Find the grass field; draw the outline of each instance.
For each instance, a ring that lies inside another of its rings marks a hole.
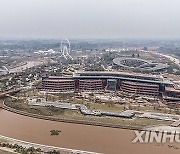
[[[93,116],[85,115],[87,116],[82,115],[79,111],[67,110],[60,109],[53,107],[47,107],[33,106],[29,106],[25,103],[13,102],[9,101],[7,102],[6,100],[6,105],[16,109],[30,113],[41,115],[48,116],[59,119],[63,118],[64,119],[83,120],[87,121],[98,122],[107,123],[113,125],[118,125],[116,124],[127,126],[135,126],[142,127],[156,125],[168,125],[172,123],[171,121],[166,121],[150,119],[146,119],[136,118],[130,119],[114,117],[104,116]],[[104,105],[100,104],[92,104],[90,105],[91,107],[90,108],[109,110],[114,110],[114,108],[117,110],[121,110],[123,109],[122,106],[116,107],[108,107],[105,103]]]

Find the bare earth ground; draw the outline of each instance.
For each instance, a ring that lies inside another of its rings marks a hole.
[[[146,126],[163,125],[168,125],[172,123],[171,121],[167,121],[151,119],[137,118],[130,119],[114,117],[110,117],[102,116],[104,117],[92,116],[88,115],[86,116],[82,115],[79,111],[65,110],[58,109],[58,110],[52,108],[36,106],[28,106],[27,104],[23,103],[6,102],[6,105],[16,109],[30,113],[43,115],[48,116],[55,118],[60,118],[78,120],[83,120],[95,122],[101,122],[111,124],[120,124],[126,126],[133,126],[137,127],[142,128]],[[97,106],[99,105],[94,105]]]
[[[8,152],[9,149],[3,150],[0,149],[0,154],[14,154],[12,152]]]

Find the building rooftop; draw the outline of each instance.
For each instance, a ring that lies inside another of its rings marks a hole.
[[[126,69],[131,69],[143,71],[157,71],[167,68],[169,65],[161,63],[155,63],[149,60],[140,59],[140,58],[124,57],[119,57],[121,58],[117,58],[113,59],[113,63],[121,67],[128,68]]]
[[[67,81],[71,81],[75,79],[81,79],[85,80],[89,79],[93,79],[97,80],[102,79],[119,79],[124,80],[135,81],[151,83],[160,84],[162,83],[168,85],[174,85],[174,83],[172,81],[165,79],[161,76],[157,75],[153,75],[145,74],[135,73],[119,72],[115,71],[117,72],[111,71],[112,72],[104,71],[81,71],[83,72],[79,71],[75,73],[74,72],[73,76],[63,76],[65,77],[59,76],[49,76],[43,77],[43,81],[63,81],[61,80]]]
[[[128,79],[132,81],[138,81],[152,83],[161,83],[168,84],[172,84],[174,83],[169,80],[164,80],[164,78],[162,76],[158,75],[143,74],[139,73],[131,73],[123,72],[119,72],[115,71],[117,72],[111,71],[112,72],[104,71],[88,71],[82,72],[84,71],[79,71],[73,74],[74,79],[75,78],[83,78],[81,79],[91,78],[96,79],[100,78],[104,79],[102,78],[108,79],[106,78],[113,79],[121,79],[125,80]]]
[[[103,74],[110,75],[114,74],[112,75],[120,75],[118,74],[125,75],[133,76],[148,77],[153,78],[158,80],[162,80],[163,77],[159,75],[145,74],[146,73],[141,74],[143,73],[137,73],[133,72],[131,73],[127,72],[115,71],[76,71],[78,72],[74,73],[74,76],[80,74],[78,75],[83,74],[81,75],[86,74],[90,74],[88,75],[97,74],[101,74],[102,75]]]
[[[70,81],[68,82],[75,81],[73,79],[69,80],[71,79],[64,79],[66,78],[62,79],[64,78],[58,79],[47,79],[49,78],[45,79],[42,81],[55,82],[66,82]]]

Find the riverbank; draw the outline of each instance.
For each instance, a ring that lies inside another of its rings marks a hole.
[[[44,153],[44,152],[57,151],[61,153],[62,154],[70,153],[79,154],[85,154],[83,153],[90,154],[96,154],[93,152],[86,151],[71,149],[63,148],[51,146],[44,145],[40,144],[32,143],[24,141],[11,138],[0,135],[0,144],[5,146],[0,146],[0,150],[8,153],[20,153],[15,151],[20,148],[25,149],[27,150],[32,148],[33,146],[34,151],[36,151],[40,153],[40,151]]]
[[[0,124],[1,122],[0,133],[1,135],[6,136],[20,140],[29,142],[57,147],[87,151],[91,151],[100,153],[111,154],[116,154],[120,153],[129,154],[135,152],[139,154],[145,154],[143,153],[150,154],[154,153],[163,154],[179,154],[180,150],[180,146],[175,143],[161,143],[163,144],[155,143],[148,144],[131,143],[135,136],[134,131],[125,129],[114,128],[106,127],[102,127],[89,125],[69,123],[59,122],[40,119],[22,115],[18,114],[2,109],[0,109]],[[59,130],[62,132],[57,136],[53,136],[50,134],[50,130]],[[177,149],[169,148],[171,144],[177,147]],[[147,151],[150,147],[151,151]]]
[[[2,107],[4,109],[11,112],[22,115],[31,117],[36,118],[42,119],[44,120],[48,120],[60,122],[72,123],[79,124],[89,125],[98,126],[106,127],[117,128],[123,129],[136,130],[142,130],[143,128],[144,127],[136,126],[126,125],[118,124],[114,124],[98,122],[94,121],[80,120],[70,119],[62,118],[58,118],[47,116],[35,114],[19,110],[12,108],[6,105],[5,102],[3,102]]]
[[[22,100],[17,102],[7,98],[3,104],[3,108],[14,113],[23,115],[36,118],[47,120],[62,122],[79,124],[90,125],[106,127],[117,128],[124,129],[137,130],[141,130],[145,128],[146,127],[164,125],[169,125],[173,122],[170,121],[162,120],[147,118],[143,118],[136,116],[135,116],[131,118],[115,117],[111,116],[99,116],[87,115],[83,115],[80,111],[76,110],[63,109],[52,106],[37,106],[29,105]]]

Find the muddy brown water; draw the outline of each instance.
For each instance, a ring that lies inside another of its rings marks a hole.
[[[135,136],[133,131],[129,130],[122,129],[92,126],[77,124],[65,123],[38,119],[20,115],[1,109],[0,110],[0,135],[3,135],[9,137],[35,143],[56,146],[60,147],[77,149],[108,154],[179,154],[180,152],[180,145],[174,143],[174,146],[179,148],[179,149],[169,148],[168,144],[158,144],[156,143],[150,144],[130,143]],[[51,136],[49,131],[54,129],[62,131],[59,136]]]

